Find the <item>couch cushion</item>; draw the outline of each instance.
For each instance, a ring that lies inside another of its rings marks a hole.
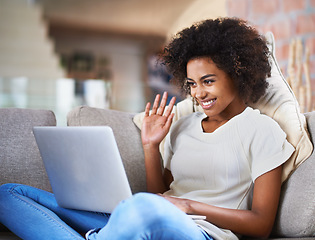
[[[9,183],[20,183],[33,186],[44,190],[51,191],[51,189],[48,178],[46,174],[32,130],[33,126],[52,126],[56,125],[56,120],[53,111],[43,110],[20,109],[14,108],[4,108],[0,110],[0,170],[1,174],[0,179],[0,184]]]
[[[273,235],[279,237],[308,237],[312,236],[315,237],[315,164],[315,154],[313,151],[312,155],[298,167],[283,185],[279,208],[273,231]],[[314,144],[315,140],[315,112],[306,114],[309,131]]]
[[[144,164],[144,156],[142,148],[140,133],[139,129],[134,124],[132,120],[134,114],[110,110],[102,109],[85,106],[81,106],[76,108],[69,112],[67,119],[69,126],[97,126],[106,125],[110,126],[113,130],[117,143],[130,184],[133,193],[145,191],[146,189],[145,171]]]

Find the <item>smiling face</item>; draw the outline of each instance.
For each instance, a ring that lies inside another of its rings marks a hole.
[[[187,64],[187,76],[186,80],[189,87],[191,95],[197,100],[210,120],[222,121],[226,121],[243,111],[246,107],[241,97],[240,97],[234,82],[224,71],[220,70],[210,58],[206,57],[201,57],[190,60]]]

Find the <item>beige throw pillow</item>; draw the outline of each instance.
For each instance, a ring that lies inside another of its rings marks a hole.
[[[271,62],[272,66],[271,71],[271,77],[267,79],[269,83],[269,87],[264,97],[261,98],[257,103],[250,106],[259,109],[264,114],[268,115],[276,121],[287,135],[287,139],[296,149],[290,158],[284,165],[282,179],[284,182],[298,166],[311,155],[313,148],[307,128],[305,116],[300,112],[300,108],[293,92],[282,74],[275,57],[275,42],[272,32],[267,32],[266,37],[269,43],[269,48],[271,52]]]

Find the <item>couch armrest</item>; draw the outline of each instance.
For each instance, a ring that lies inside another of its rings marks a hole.
[[[134,114],[130,113],[112,110],[95,108],[84,106],[79,106],[68,113],[67,120],[68,126],[98,126],[105,125],[110,126],[113,130],[117,143],[123,162],[131,187],[133,193],[146,191],[145,171],[144,162],[144,157],[139,129],[136,126],[132,121]]]
[[[283,184],[278,213],[273,231],[273,235],[279,237],[294,237],[298,238],[303,237],[315,237],[315,203],[314,199],[315,193],[315,153],[313,151],[310,157],[303,162],[293,173],[285,183]],[[314,144],[315,140],[315,111],[305,114],[312,143]]]

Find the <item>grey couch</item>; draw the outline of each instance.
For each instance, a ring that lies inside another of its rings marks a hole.
[[[31,185],[45,190],[52,191],[40,157],[39,152],[32,131],[32,127],[45,125],[54,126],[56,122],[53,111],[42,110],[18,109],[13,108],[9,109],[0,109],[0,184],[11,182],[21,183]],[[279,209],[273,232],[271,238],[292,238],[315,239],[315,154],[313,153],[290,177],[283,185]],[[126,170],[133,192],[145,191],[146,187],[145,182],[145,174],[143,160],[144,159],[142,149],[139,130],[134,124],[132,119],[135,114],[110,110],[99,109],[83,106],[73,109],[68,115],[68,125],[73,126],[85,126],[108,125],[112,127],[123,159]],[[315,112],[306,113],[309,131],[312,137],[312,142],[315,143]],[[0,224],[0,240],[5,239],[20,239]]]

